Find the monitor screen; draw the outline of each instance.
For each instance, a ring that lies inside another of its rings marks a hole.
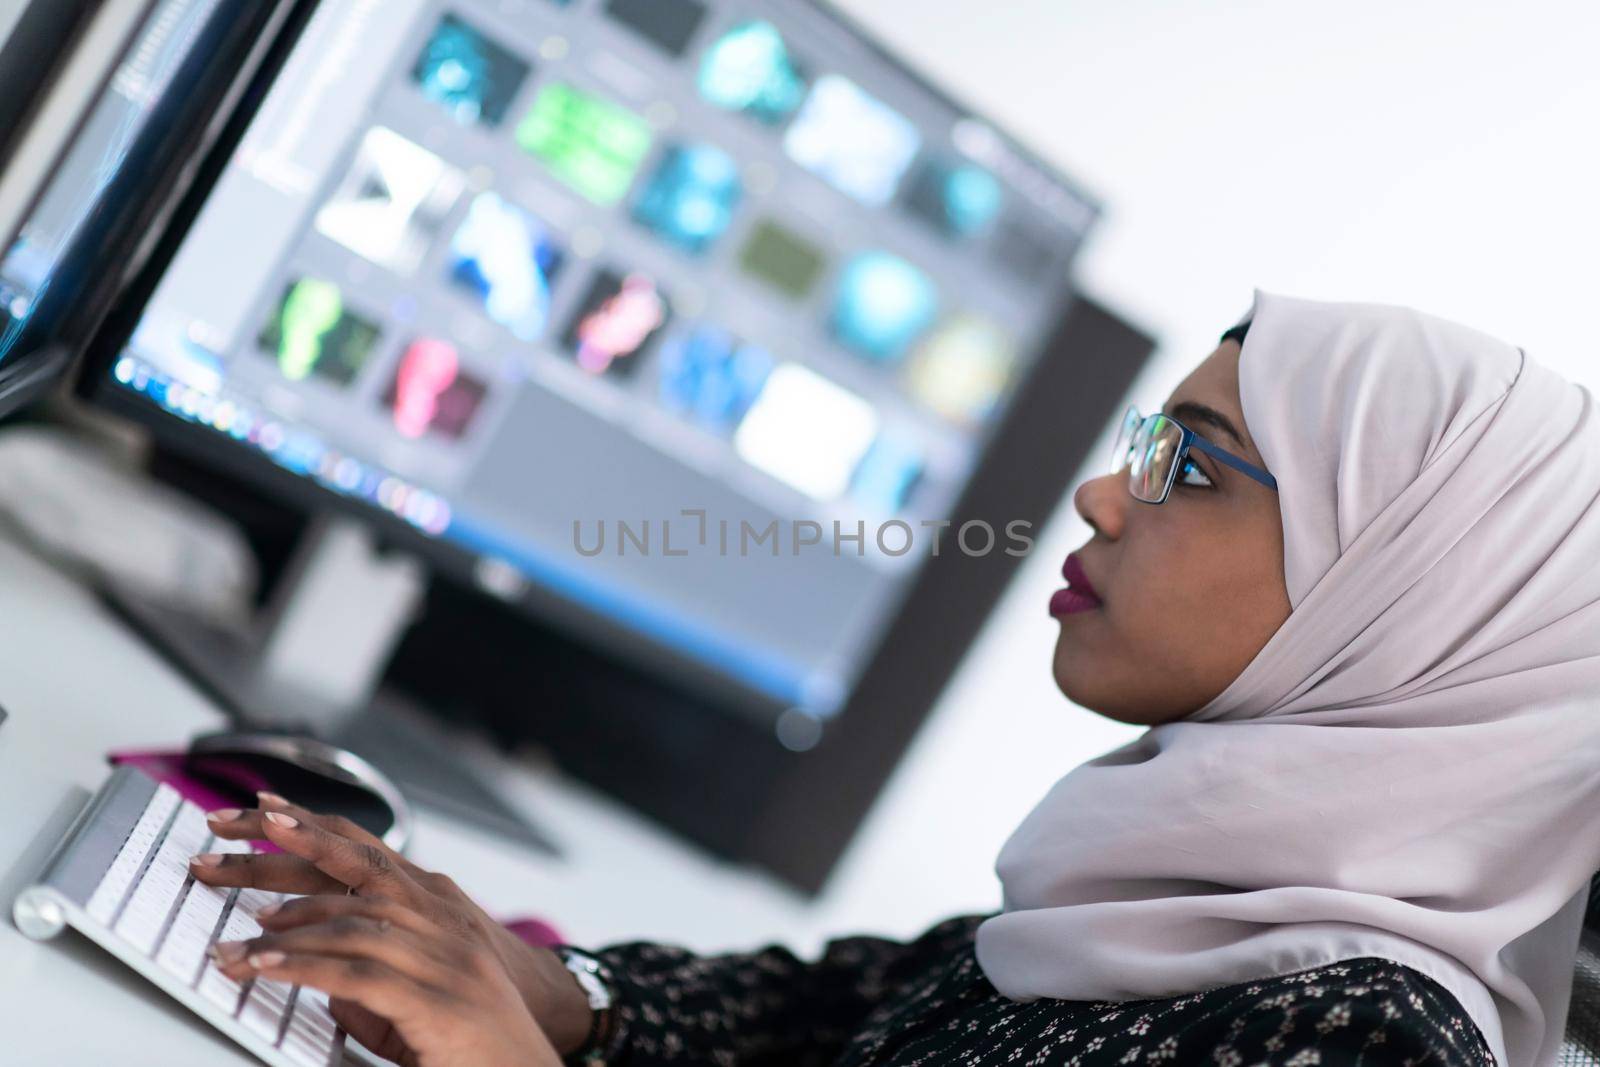
[[[193,39],[215,10],[218,0],[166,0],[151,10],[133,48],[113,72],[104,92],[86,115],[78,133],[0,263],[0,309],[8,321],[7,338],[18,333],[65,258],[73,240],[94,213],[105,190],[111,185],[136,138],[151,120],[164,93],[188,52]]]
[[[56,382],[81,352],[124,282],[147,259],[148,237],[165,211],[192,184],[183,162],[216,141],[215,115],[227,111],[235,91],[259,69],[265,52],[258,46],[286,24],[287,4],[230,5],[220,0],[137,0],[116,4],[35,0],[22,10],[0,56],[21,99],[6,99],[5,170],[0,182],[0,350],[0,414],[28,401]]]
[[[86,113],[62,116],[34,100],[9,133],[7,149],[14,149],[29,121],[75,122],[43,180],[27,198],[17,223],[0,237],[7,241],[0,259],[0,408],[12,407],[62,371],[70,353],[59,343],[63,316],[70,303],[59,298],[76,293],[97,250],[91,221],[109,212],[112,201],[139,195],[127,186],[140,180],[124,173],[142,134],[160,111],[166,93],[188,58],[192,45],[215,12],[219,0],[166,0],[150,4],[130,21],[131,39],[114,34],[97,36],[83,47],[112,48],[104,87],[95,86],[94,71],[81,75],[93,90],[85,95]],[[33,35],[7,42],[6,60],[38,65],[32,88],[40,98],[48,93],[51,56],[15,53],[47,43],[39,17],[88,24],[91,12],[35,5],[22,11],[16,32]]]
[[[1068,265],[1099,210],[1081,191],[883,53],[827,8],[801,0],[323,0],[160,279],[104,386],[213,449],[252,453],[314,486],[406,524],[490,592],[751,707],[824,719],[839,709],[930,553],[957,550],[947,522],[992,431],[1069,298]]]

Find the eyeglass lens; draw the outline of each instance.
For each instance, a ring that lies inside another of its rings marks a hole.
[[[1125,465],[1130,467],[1130,492],[1138,499],[1148,502],[1160,500],[1166,488],[1183,435],[1177,423],[1159,413],[1142,418],[1135,408],[1130,407],[1120,428],[1113,456],[1113,473],[1121,471]]]

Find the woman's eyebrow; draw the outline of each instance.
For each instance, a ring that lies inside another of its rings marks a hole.
[[[1168,413],[1171,417],[1187,423],[1202,422],[1209,424],[1232,438],[1239,448],[1244,449],[1248,448],[1243,439],[1242,435],[1227,416],[1213,408],[1195,401],[1183,401],[1174,405]]]

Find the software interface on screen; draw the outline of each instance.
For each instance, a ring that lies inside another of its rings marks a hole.
[[[164,0],[152,8],[98,101],[92,107],[45,188],[0,261],[0,359],[10,355],[46,286],[50,283],[72,241],[107,189],[115,183],[129,148],[143,129],[220,0]]]
[[[630,653],[673,662],[683,675],[822,718],[837,710],[940,532],[1014,386],[1061,308],[1067,263],[1096,211],[1090,202],[809,3],[688,0],[329,0],[317,12],[160,284],[113,376],[121,387],[327,488],[385,510],[474,558],[480,581]]]

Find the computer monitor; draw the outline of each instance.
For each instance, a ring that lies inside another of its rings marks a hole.
[[[105,264],[134,262],[134,220],[145,219],[180,184],[169,169],[172,147],[206,143],[205,118],[226,100],[229,83],[249,78],[258,65],[252,55],[260,34],[274,23],[270,4],[198,26],[193,13],[209,5],[199,0],[32,0],[0,12],[0,417],[9,415],[45,394],[66,377],[115,295],[117,273]]]
[[[58,382],[82,350],[142,256],[146,236],[189,186],[181,162],[215,141],[214,115],[232,105],[266,56],[261,43],[286,20],[286,4],[228,5],[215,0],[32,0],[9,21],[0,60],[0,293],[0,414],[15,410]]]
[[[843,707],[878,637],[901,604],[1010,399],[1062,310],[1068,264],[1099,210],[1083,192],[890,59],[824,8],[793,0],[759,4],[685,0],[323,0],[99,385],[121,408],[186,432],[195,448],[240,451],[295,475],[304,490],[407,525],[441,564],[468,571],[482,588],[739,702],[799,738]]]
[[[80,386],[93,401],[140,420],[162,441],[307,508],[351,513],[477,592],[733,715],[783,753],[823,748],[863,698],[873,666],[920,647],[942,649],[923,674],[941,680],[976,624],[966,619],[934,627],[962,641],[922,640],[898,623],[952,556],[980,555],[961,603],[986,611],[1027,537],[991,505],[989,534],[960,528],[980,469],[989,483],[988,505],[1021,500],[1038,519],[1149,348],[1112,344],[1107,362],[1064,378],[1063,324],[1078,316],[1080,341],[1102,340],[1100,311],[1079,305],[1069,278],[1075,254],[1101,212],[1095,198],[895,59],[827,5],[798,0],[320,0],[286,51],[259,105],[234,116],[230,145],[205,160],[206,195],[191,196],[99,339]],[[1060,400],[1021,404],[1046,370]],[[1042,434],[1060,442],[1061,454],[1027,456]],[[910,719],[932,698],[914,684]]]

